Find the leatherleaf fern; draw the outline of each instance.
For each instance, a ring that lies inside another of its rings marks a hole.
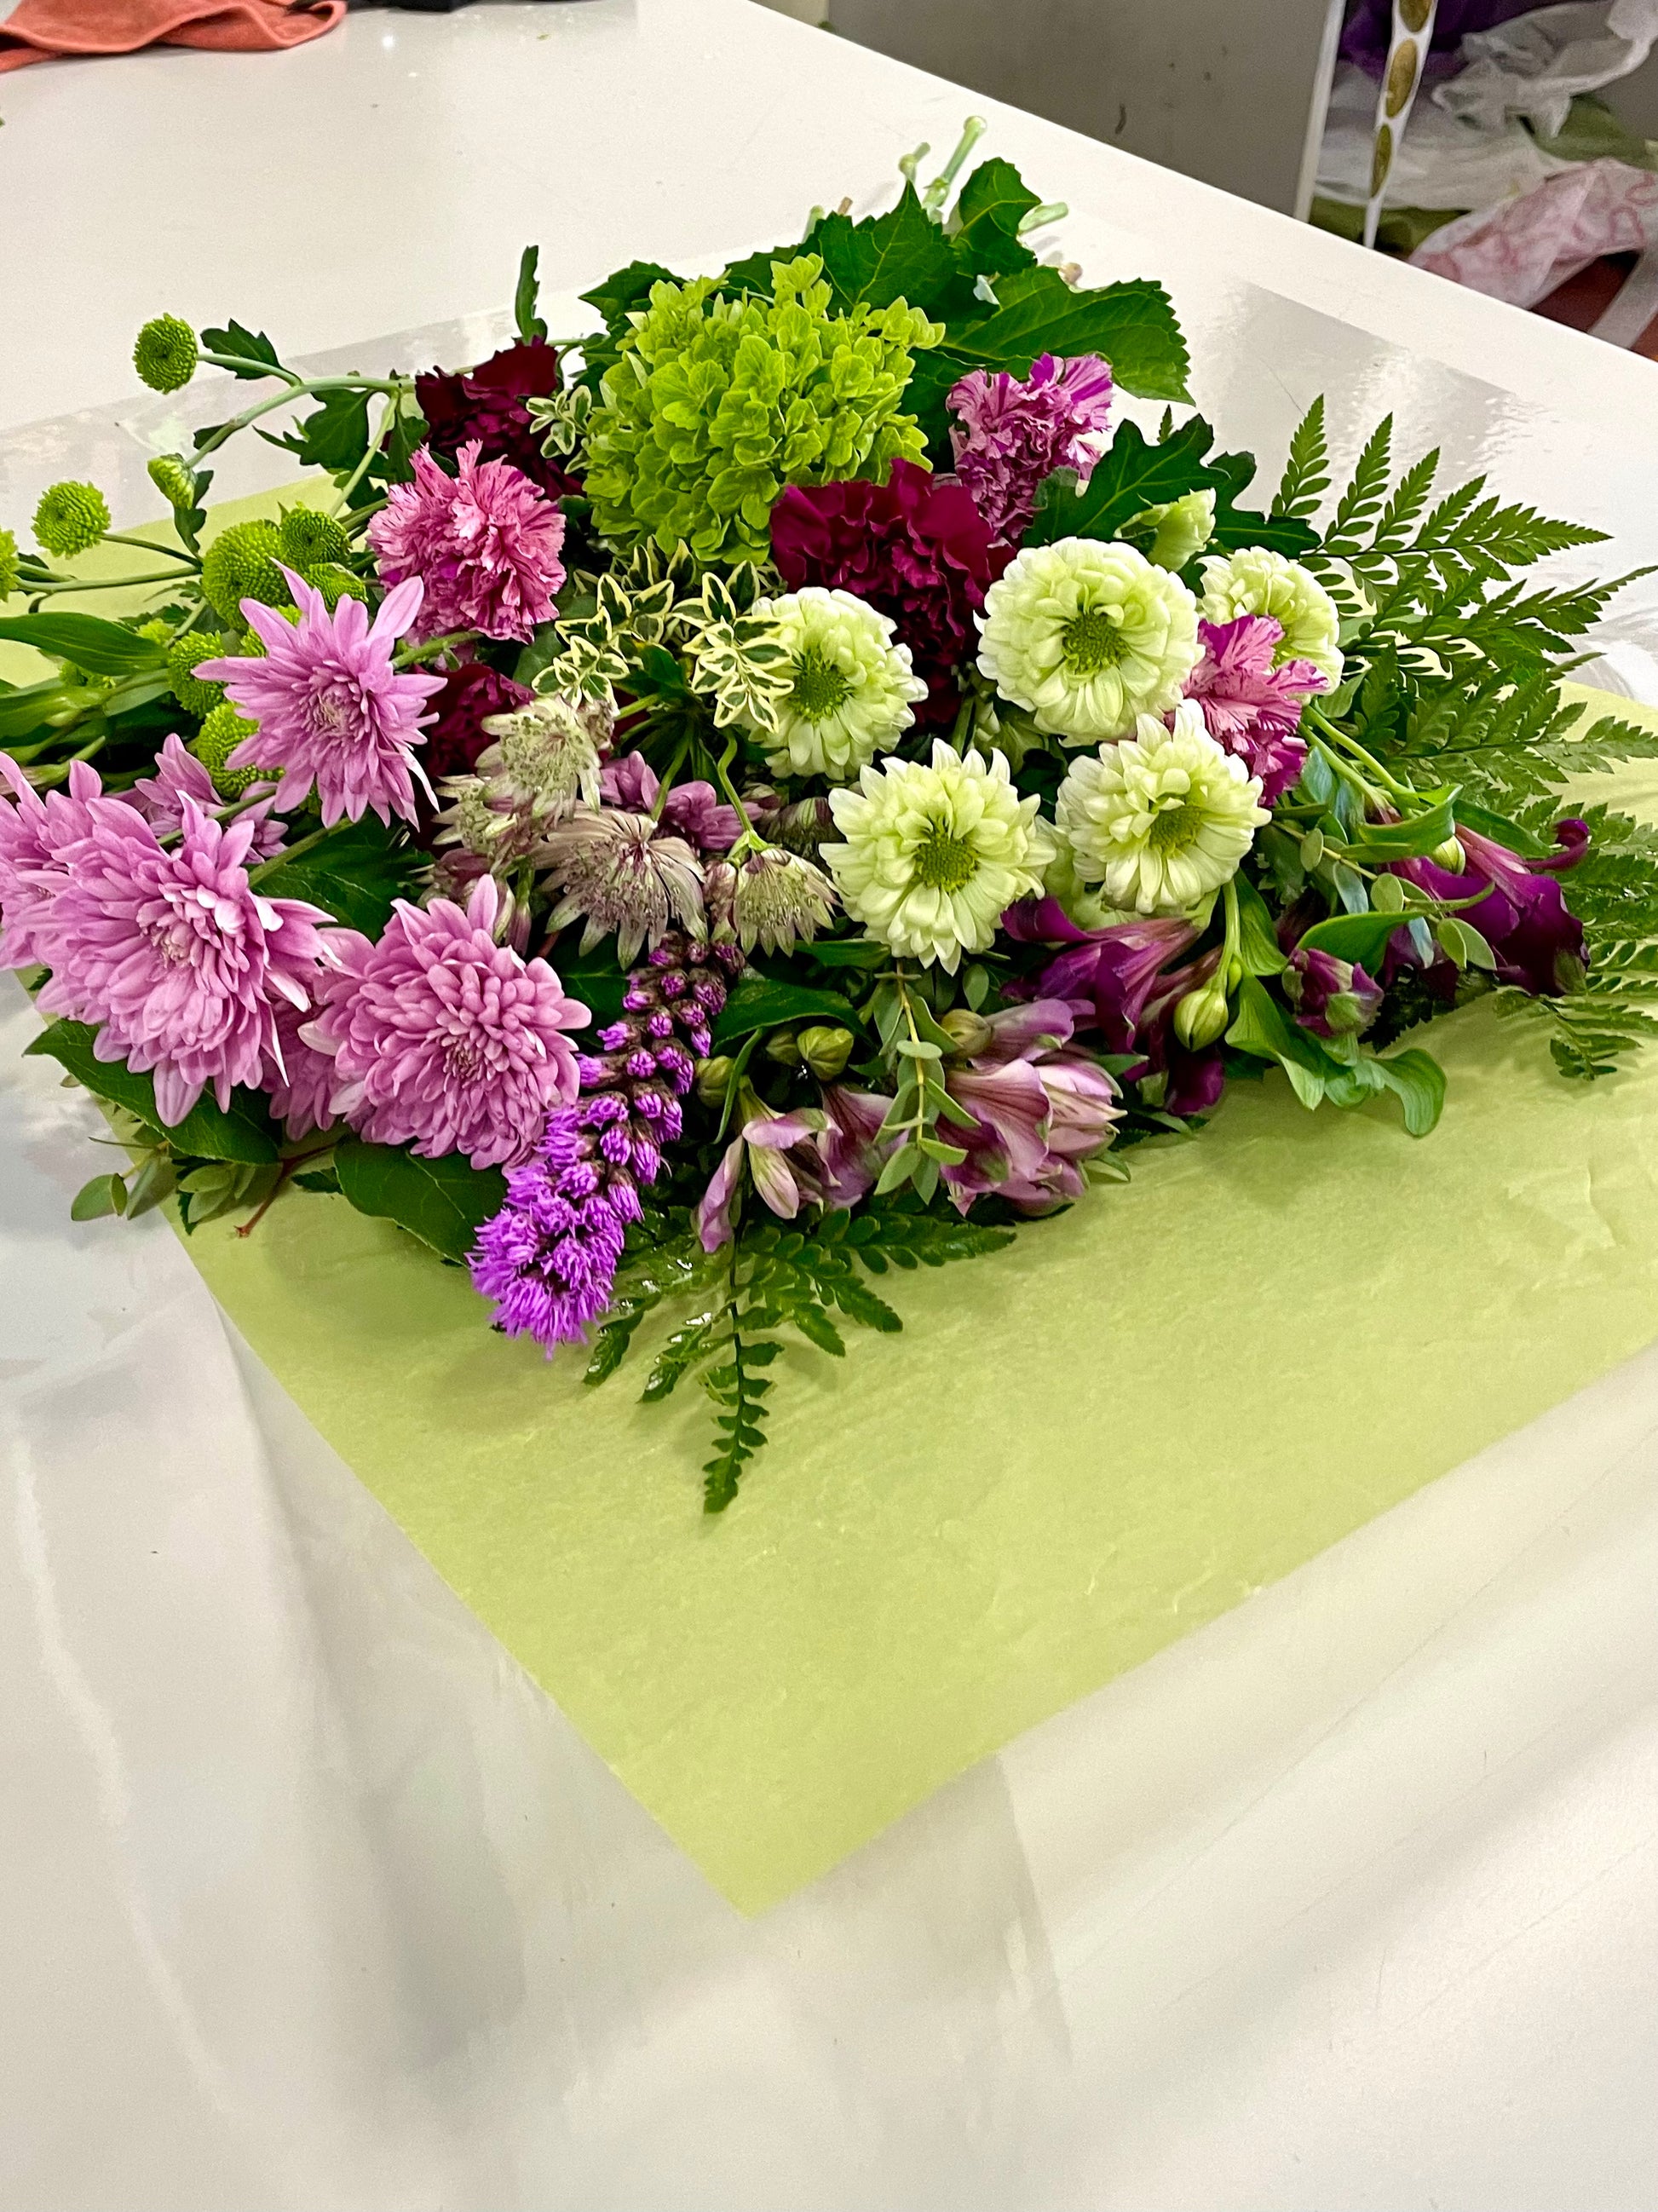
[[[1658,735],[1617,716],[1595,717],[1561,690],[1575,648],[1619,591],[1647,569],[1602,584],[1521,580],[1522,573],[1550,557],[1602,541],[1605,534],[1499,501],[1478,477],[1436,500],[1436,449],[1395,473],[1391,417],[1371,434],[1305,560],[1343,609],[1346,681],[1327,708],[1339,726],[1388,771],[1414,789],[1453,791],[1457,821],[1537,860],[1554,850],[1553,825],[1577,811],[1589,829],[1587,851],[1562,878],[1570,907],[1584,926],[1586,969],[1556,997],[1497,988],[1501,1010],[1547,1023],[1553,1060],[1564,1075],[1588,1080],[1613,1072],[1637,1045],[1658,1034],[1658,832],[1608,800],[1575,806],[1566,787],[1658,754]],[[1332,483],[1321,400],[1296,430],[1272,513],[1317,524]]]

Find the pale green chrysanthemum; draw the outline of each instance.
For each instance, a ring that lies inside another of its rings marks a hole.
[[[1110,904],[1146,915],[1187,913],[1233,877],[1269,811],[1259,805],[1260,785],[1207,733],[1199,706],[1187,701],[1175,710],[1173,729],[1154,714],[1139,716],[1137,736],[1073,761],[1058,796],[1055,821],[1082,880],[1098,884]]]
[[[166,313],[147,322],[138,333],[133,353],[134,365],[143,384],[158,392],[169,394],[191,382],[199,360],[197,334],[187,322]]]
[[[714,278],[653,286],[647,307],[636,313],[586,424],[585,487],[600,535],[625,550],[653,539],[666,552],[683,543],[703,564],[768,557],[770,508],[785,485],[813,485],[865,475],[882,481],[894,457],[923,458],[926,440],[912,418],[899,412],[912,368],[912,349],[937,343],[941,329],[902,302],[831,316],[819,258],[809,255],[773,264],[774,299],[722,297]]]
[[[209,603],[223,619],[231,623],[238,621],[242,600],[250,598],[266,605],[278,605],[290,599],[289,587],[276,563],[282,556],[282,539],[276,525],[266,520],[256,520],[228,526],[207,548],[203,559],[202,586]]]
[[[914,720],[914,703],[926,696],[927,685],[914,675],[909,649],[893,641],[894,623],[851,592],[813,586],[756,604],[753,612],[773,622],[787,656],[780,670],[789,686],[775,704],[773,726],[755,731],[771,769],[780,775],[821,775],[845,782],[879,753],[890,750]]]
[[[1216,497],[1212,489],[1201,489],[1172,501],[1145,508],[1127,526],[1127,536],[1142,547],[1155,565],[1178,573],[1212,540],[1215,528]]]
[[[1339,645],[1339,612],[1329,592],[1305,568],[1272,550],[1250,546],[1224,556],[1211,556],[1203,562],[1204,593],[1199,610],[1204,620],[1220,625],[1247,615],[1270,617],[1279,623],[1284,634],[1273,655],[1277,665],[1297,659],[1311,662],[1335,689],[1342,680],[1343,656]]]
[[[1021,897],[1040,890],[1055,848],[1049,827],[1038,817],[1038,799],[1019,798],[1002,753],[958,755],[938,738],[930,765],[893,758],[863,769],[858,787],[833,790],[829,799],[842,842],[824,844],[820,855],[830,870],[848,914],[898,955],[938,963],[953,974],[963,953],[988,949],[1004,909]]]
[[[270,768],[249,767],[232,770],[225,765],[231,753],[257,732],[258,723],[241,717],[233,705],[222,703],[211,708],[188,748],[206,768],[220,796],[230,800],[240,796],[256,781],[273,781],[280,772]]]
[[[1126,544],[1071,538],[1022,550],[987,594],[977,665],[1006,698],[1032,712],[1038,728],[1074,745],[1112,739],[1133,732],[1138,714],[1165,713],[1180,701],[1187,678],[1199,658],[1195,600],[1183,584]]]
[[[0,528],[0,605],[17,592],[20,580],[20,569],[18,550],[15,536],[11,532]]]
[[[111,514],[106,501],[96,486],[88,483],[64,481],[51,486],[39,500],[33,519],[34,535],[44,552],[60,558],[71,558],[100,541],[111,526]]]

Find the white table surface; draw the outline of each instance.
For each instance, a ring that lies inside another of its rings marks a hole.
[[[542,2208],[1123,2208],[1123,2212],[1652,2212],[1658,2189],[1658,1350],[970,1773],[829,1877],[756,1923],[726,1906],[418,1557],[237,1341],[161,1224],[69,1225],[96,1115],[21,1051],[33,1018],[8,981],[0,1013],[0,2204],[8,2212],[542,2212]],[[521,241],[538,236],[552,288],[571,290],[635,254],[686,267],[787,234],[812,200],[873,197],[902,147],[951,137],[965,95],[732,0],[595,0],[427,18],[370,14],[282,58],[155,54],[0,81],[0,265],[7,272],[0,394],[5,514],[52,456],[94,453],[126,483],[131,331],[152,311],[258,319],[297,355],[500,307]],[[1078,210],[1066,234],[1093,276],[1163,274],[1193,339],[1196,391],[1229,441],[1272,447],[1324,385],[1343,437],[1395,404],[1412,441],[1613,532],[1619,556],[1658,558],[1653,368],[1007,111],[987,143]]]

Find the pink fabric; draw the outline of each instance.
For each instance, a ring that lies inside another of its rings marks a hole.
[[[55,57],[88,57],[125,53],[162,43],[215,51],[277,51],[303,43],[335,27],[346,12],[346,0],[22,0],[0,30],[0,73]]]
[[[1520,307],[1529,307],[1606,253],[1645,250],[1658,236],[1658,176],[1605,158],[1557,173],[1520,197],[1463,216],[1434,232],[1411,258],[1414,264]]]

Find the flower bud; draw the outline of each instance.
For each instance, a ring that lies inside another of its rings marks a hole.
[[[1172,1019],[1178,1041],[1189,1050],[1199,1051],[1218,1041],[1224,1033],[1231,1017],[1225,989],[1218,976],[1206,986],[1186,994],[1175,1005]]]
[[[1429,858],[1434,865],[1451,873],[1461,874],[1465,872],[1467,864],[1465,849],[1458,837],[1454,834],[1430,853]]]
[[[957,1007],[943,1015],[940,1026],[951,1039],[958,1054],[963,1057],[970,1058],[983,1052],[992,1042],[994,1035],[990,1024],[978,1014],[964,1007]]]
[[[1322,951],[1297,946],[1291,953],[1281,982],[1300,1026],[1316,1035],[1330,1038],[1363,1032],[1374,1020],[1382,1000],[1382,987],[1361,967]]]
[[[852,1053],[854,1040],[850,1031],[837,1026],[813,1025],[799,1031],[796,1040],[800,1057],[810,1072],[822,1081],[831,1081],[841,1073]]]
[[[196,505],[196,481],[194,472],[181,457],[171,453],[154,456],[147,464],[147,473],[150,480],[176,512],[189,513]]]
[[[698,1097],[705,1104],[714,1107],[722,1106],[725,1102],[734,1066],[733,1060],[727,1055],[720,1055],[699,1062],[695,1073],[695,1085]]]
[[[794,1032],[780,1029],[768,1038],[764,1048],[766,1056],[780,1065],[792,1067],[799,1064],[802,1054]]]
[[[1128,528],[1139,543],[1151,537],[1147,556],[1154,565],[1173,573],[1181,570],[1211,541],[1215,526],[1215,494],[1212,489],[1191,493],[1174,501],[1150,507],[1133,519]]]

